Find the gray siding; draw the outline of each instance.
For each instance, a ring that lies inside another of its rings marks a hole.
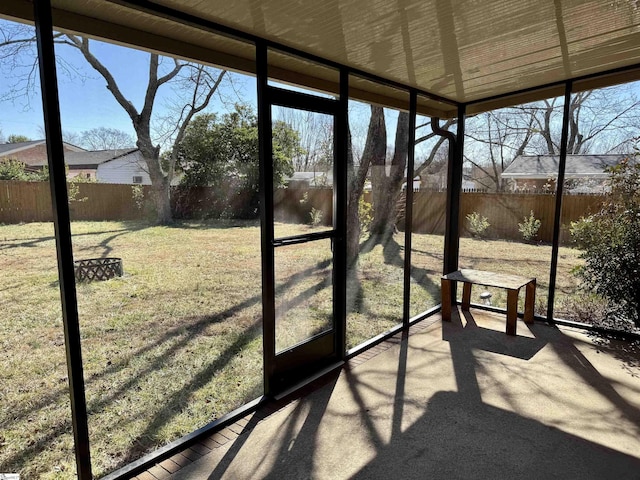
[[[134,184],[134,177],[142,177],[142,185],[151,185],[150,177],[145,170],[146,166],[142,157],[138,150],[122,157],[104,162],[98,166],[96,176],[99,183],[126,184]]]

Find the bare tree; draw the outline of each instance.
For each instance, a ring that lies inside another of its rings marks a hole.
[[[438,135],[431,130],[431,121],[429,120],[416,126],[416,135],[415,144],[417,148],[421,144],[425,145],[426,154],[422,158],[422,162],[416,157],[416,164],[414,168],[414,178],[420,176],[436,173],[432,171],[436,163],[440,166],[446,164],[447,158],[448,145],[445,137]],[[445,130],[451,130],[457,123],[457,119],[448,119],[439,127]]]
[[[569,130],[567,150],[569,154],[606,153],[628,153],[640,129],[640,101],[631,85],[622,85],[602,89],[583,91],[572,95],[569,110]],[[556,125],[561,122],[562,110],[562,99],[556,98],[532,106],[530,114],[535,117],[536,127],[544,141],[549,154],[558,154],[560,149],[560,128],[553,128],[554,120]]]
[[[479,187],[492,191],[503,191],[505,187],[501,175],[503,170],[512,162],[515,157],[524,153],[532,139],[535,131],[533,127],[536,119],[536,112],[531,110],[506,109],[495,111],[486,112],[469,119],[466,128],[467,141],[471,140],[467,149],[465,146],[465,161],[472,166],[470,175]]]
[[[293,159],[294,171],[300,172],[305,171],[326,171],[332,167],[332,152],[333,125],[331,117],[319,113],[287,108],[277,108],[274,112],[274,120],[279,120],[285,123],[298,133],[300,141],[301,153]]]
[[[395,229],[399,211],[397,207],[401,195],[403,182],[410,184],[412,179],[406,179],[406,171],[409,142],[409,113],[398,111],[393,148],[389,149],[387,143],[387,119],[383,107],[371,105],[364,146],[357,162],[357,155],[351,138],[351,125],[349,132],[348,171],[349,192],[347,214],[349,227],[347,243],[349,265],[354,265],[358,258],[360,235],[359,203],[367,178],[370,178],[373,203],[373,217],[370,228],[370,236],[367,241],[371,247],[378,242],[386,245]],[[427,174],[431,166],[446,144],[445,139],[432,132],[427,122],[416,127],[416,145],[424,144],[426,153],[415,167],[415,176]],[[457,123],[456,119],[449,119],[443,125],[443,129],[450,129]],[[428,132],[424,131],[425,127],[429,127]]]
[[[92,150],[112,150],[126,148],[134,146],[135,142],[132,136],[122,130],[106,127],[99,127],[81,132],[79,140],[80,146]]]
[[[92,50],[92,42],[88,38],[62,33],[54,33],[54,40],[57,45],[73,48],[80,52],[85,61],[104,79],[107,89],[131,120],[136,136],[136,144],[145,162],[152,184],[158,223],[169,223],[173,220],[170,205],[170,187],[175,171],[177,148],[172,148],[165,162],[160,158],[160,146],[155,143],[151,133],[152,115],[159,89],[168,84],[179,82],[184,101],[171,131],[172,147],[177,146],[184,136],[186,128],[193,116],[205,109],[218,89],[226,73],[203,65],[162,57],[154,53],[149,54],[148,76],[142,108],[137,108],[131,100],[126,97],[118,82],[102,61],[98,59]],[[4,22],[0,26],[0,62],[13,73],[14,81],[0,98],[6,100],[27,99],[37,85],[36,71],[37,59],[34,50],[35,35],[32,28]],[[79,70],[58,56],[58,66],[63,74],[73,77]]]
[[[349,127],[348,134],[347,167],[348,178],[347,223],[349,226],[347,233],[347,260],[350,271],[358,260],[361,230],[359,211],[359,205],[372,158],[376,155],[380,155],[380,148],[375,139],[379,134],[381,126],[379,120],[376,122],[372,114],[372,119],[369,123],[368,131],[363,152],[357,164],[356,165],[351,130]]]
[[[500,173],[519,155],[559,155],[564,99],[557,97],[537,102],[483,113],[467,120],[466,130],[465,161],[472,166],[473,180],[483,188],[500,191],[506,188]],[[634,140],[640,133],[640,101],[630,84],[602,89],[578,92],[572,95],[569,107],[569,116],[567,154],[614,153],[630,153]]]
[[[76,132],[68,131],[69,130],[64,130],[63,129],[62,134],[63,141],[76,146],[80,146],[80,136],[81,135]],[[46,135],[43,135],[43,139],[44,137]]]
[[[408,151],[409,127],[409,114],[405,112],[399,112],[397,122],[393,152],[389,154],[387,162],[386,147],[387,140],[384,111],[382,107],[372,106],[372,121],[379,125],[377,134],[374,138],[374,153],[371,157],[371,174],[372,194],[374,214],[371,226],[371,235],[385,238],[392,234],[395,228],[397,212],[396,205],[400,193],[405,174]]]
[[[80,146],[80,135],[76,132],[71,131],[67,130],[62,130],[62,137],[64,142],[77,146]],[[46,138],[46,132],[43,125],[37,127],[38,135],[38,139],[42,139]]]

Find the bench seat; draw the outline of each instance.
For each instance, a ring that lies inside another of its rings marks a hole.
[[[516,335],[517,306],[519,292],[522,287],[526,286],[524,319],[525,323],[533,323],[535,298],[536,278],[532,278],[515,275],[468,269],[463,269],[441,276],[442,306],[442,321],[451,321],[451,309],[455,299],[453,288],[454,282],[463,282],[462,311],[468,311],[470,307],[471,289],[473,284],[507,289],[507,315],[506,334],[511,335]]]

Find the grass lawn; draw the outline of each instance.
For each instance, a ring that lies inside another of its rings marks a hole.
[[[207,423],[262,394],[262,362],[260,229],[254,222],[218,221],[202,223],[182,223],[174,227],[156,227],[137,222],[73,222],[72,227],[75,259],[114,256],[123,258],[125,275],[119,279],[77,285],[94,475],[103,475]],[[26,478],[74,478],[75,470],[53,228],[52,224],[0,225],[0,304],[3,312],[0,335],[0,472],[19,472]],[[286,348],[310,333],[324,330],[331,311],[330,241],[284,247],[276,250],[277,308],[279,313],[278,348]],[[362,253],[356,277],[349,283],[348,345],[354,346],[401,321],[403,237],[397,234],[395,244],[383,249],[380,245]],[[461,266],[511,271],[526,275],[544,271],[548,282],[548,248],[511,242],[462,240]],[[412,316],[439,303],[439,280],[442,262],[442,236],[414,234],[411,307]],[[562,250],[558,284],[571,293],[570,267],[577,262],[577,251]],[[279,231],[286,235],[288,226],[280,224]],[[302,324],[298,319],[303,316],[310,322]]]
[[[527,277],[535,277],[537,281],[535,313],[543,316],[547,315],[548,292],[552,249],[550,245],[543,245],[495,240],[478,240],[470,238],[460,238],[459,268],[469,268],[515,274]],[[571,273],[571,269],[580,264],[579,251],[572,248],[560,247],[556,283],[555,317],[561,317],[558,307],[566,302],[567,297],[573,295],[577,289],[578,283],[576,279]],[[472,302],[482,303],[479,296],[481,292],[486,291],[492,293],[491,302],[493,306],[506,308],[506,299],[507,293],[505,289],[476,286],[472,291]],[[520,292],[519,301],[519,311],[524,310],[524,292]],[[462,288],[460,284],[458,298],[462,297]]]

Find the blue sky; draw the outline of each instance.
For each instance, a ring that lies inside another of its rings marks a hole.
[[[64,133],[79,135],[84,131],[100,127],[114,128],[126,132],[135,139],[135,135],[130,118],[106,88],[106,82],[101,75],[92,68],[77,49],[64,45],[56,45],[56,54],[58,58],[58,81],[62,127]],[[124,95],[139,111],[142,106],[148,77],[149,53],[132,48],[91,40],[91,51],[110,71]],[[33,139],[43,139],[43,120],[39,88],[32,91],[29,100],[0,101],[0,130],[3,141],[10,135],[23,135]],[[232,109],[234,103],[245,102],[256,108],[256,86],[254,77],[238,74],[231,74],[233,87],[226,83],[220,90],[221,96],[214,96],[208,111],[224,112]],[[355,151],[362,151],[370,112],[367,105],[354,102],[350,108],[350,119]],[[161,88],[154,104],[154,118],[162,117],[167,111],[167,104],[177,96],[173,86],[167,84]],[[27,69],[10,70],[4,65],[0,70],[0,100],[19,74],[24,73]],[[393,143],[397,113],[390,109],[387,113],[389,141]],[[31,53],[22,59],[25,65],[30,66],[36,59],[35,45]],[[174,64],[170,58],[164,58],[164,68],[171,68]],[[11,22],[0,19],[0,28],[12,26]]]
[[[60,109],[63,131],[77,134],[93,128],[106,127],[122,130],[135,137],[130,118],[106,88],[106,83],[102,76],[92,68],[75,48],[62,45],[57,45]],[[92,41],[91,51],[112,73],[124,95],[139,110],[142,106],[148,77],[149,53],[102,42]],[[0,130],[5,139],[12,134],[24,135],[32,139],[42,138],[43,116],[39,89],[32,92],[30,100],[0,101]],[[214,97],[210,109],[214,111],[227,111],[236,101],[243,101],[255,105],[255,83],[252,77],[233,74],[235,90],[226,85],[220,92],[227,100],[224,104],[218,96]],[[154,118],[167,112],[166,106],[175,93],[170,85],[163,85],[154,105]],[[0,97],[16,79],[14,71],[4,68],[0,73]],[[34,58],[33,54],[22,60],[29,64]],[[167,67],[173,66],[171,59],[163,59]],[[0,28],[11,23],[0,19]]]

